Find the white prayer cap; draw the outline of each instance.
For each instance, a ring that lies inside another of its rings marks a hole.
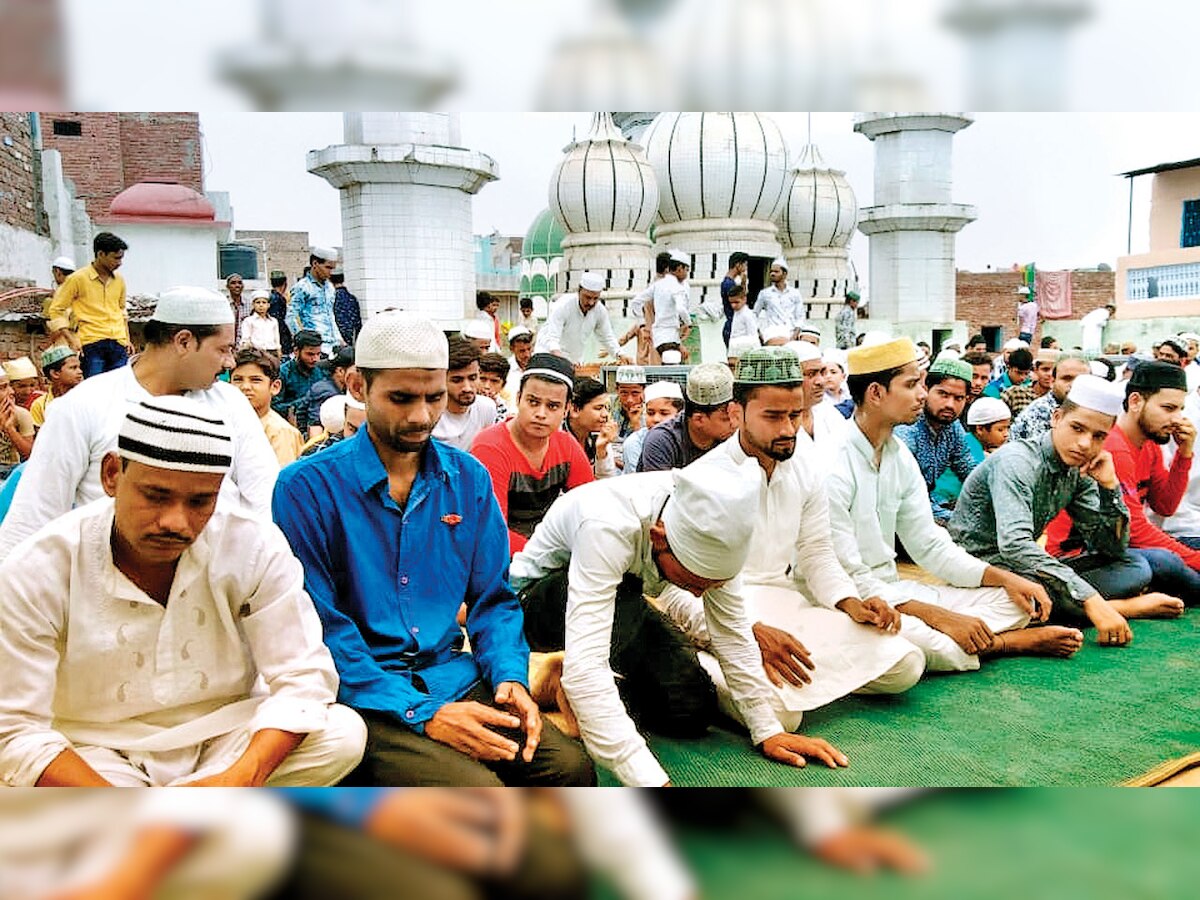
[[[215,326],[235,323],[229,298],[218,292],[200,287],[181,286],[172,288],[160,294],[151,320],[166,324],[181,325],[200,325]]]
[[[432,321],[396,310],[387,310],[370,317],[364,325],[356,343],[355,352],[356,364],[361,369],[400,369],[405,368],[448,369],[448,342],[445,335]]]
[[[867,331],[859,347],[866,347],[876,346],[889,343],[895,339],[886,332],[878,330]]]
[[[1001,399],[984,396],[977,399],[972,403],[967,413],[967,425],[987,425],[1012,418],[1012,411]]]
[[[310,247],[310,256],[318,258],[328,262],[337,260],[339,258],[337,252],[331,248],[314,245]]]
[[[667,380],[659,380],[648,385],[645,391],[645,399],[647,402],[659,399],[671,399],[683,402],[683,393],[679,384],[673,381]]]
[[[1097,360],[1093,360],[1089,363],[1089,367],[1091,374],[1107,381],[1108,379],[1109,369],[1104,363]]]
[[[2,365],[3,371],[10,381],[17,381],[38,378],[38,371],[31,359],[27,355],[6,361]]]
[[[251,296],[252,301],[260,299],[270,299],[270,292],[260,289],[254,291]]]
[[[762,329],[762,337],[764,342],[790,337],[791,332],[791,328],[781,325],[773,325]]]
[[[935,360],[935,361],[950,360],[961,360],[961,354],[955,350],[943,348],[939,353]],[[919,352],[922,348],[918,348]]]
[[[791,341],[783,345],[785,349],[792,351],[802,365],[808,362],[822,359],[822,353],[820,348],[810,342],[804,341]]]
[[[825,362],[830,365],[837,365],[843,372],[847,372],[847,351],[836,348],[827,348],[822,352],[822,357]]]
[[[759,508],[758,495],[762,481],[761,469],[753,459],[739,465],[724,454],[711,454],[689,466],[674,472],[674,487],[671,498],[663,509],[662,518],[671,552],[688,571],[702,578],[727,581],[739,573],[747,558]]]
[[[507,334],[507,340],[510,344],[518,338],[526,336],[532,337],[533,333],[530,329],[524,326],[518,325],[510,329]]]
[[[1008,351],[1024,348],[1028,348],[1029,344],[1025,341],[1018,338],[1014,338],[1007,341],[1003,346],[1003,350]]]
[[[74,260],[67,256],[59,256],[52,261],[52,268],[57,268],[65,272],[75,272],[76,266]]]
[[[665,365],[679,365],[682,360],[682,353],[678,350],[666,350],[661,355],[662,363]]]
[[[328,433],[339,433],[343,431],[345,423],[345,413],[348,403],[349,393],[330,396],[320,405],[319,416],[322,428]]]
[[[1178,337],[1186,341],[1194,341],[1200,344],[1200,335],[1195,332],[1183,332],[1178,335]]]
[[[366,411],[366,404],[358,400],[347,390],[344,395],[346,408],[362,411]]]
[[[729,344],[727,356],[738,358],[746,351],[760,346],[758,339],[752,335],[740,335],[731,339]]]
[[[601,274],[588,271],[582,274],[579,281],[579,289],[597,292],[603,291],[607,285],[606,280]]]
[[[669,253],[671,259],[674,263],[686,265],[690,267],[690,257],[681,251],[677,250],[671,250]]]
[[[686,390],[687,399],[700,406],[715,406],[732,400],[733,395],[734,375],[725,363],[701,363],[690,370],[687,377]]]
[[[1109,416],[1118,416],[1122,411],[1124,392],[1114,384],[1096,375],[1084,374],[1076,378],[1066,398],[1078,406],[1099,412]]]
[[[821,338],[822,336],[822,332],[820,328],[811,324],[806,324],[800,328],[799,333],[812,335]]]
[[[785,271],[788,271],[789,268],[786,259],[782,257],[778,257],[772,260],[771,266],[773,267],[777,266],[781,268]]]
[[[490,340],[494,338],[494,327],[487,322],[481,319],[472,319],[467,321],[461,330],[462,336],[466,338],[484,340]]]
[[[162,395],[143,400],[129,409],[121,424],[118,437],[117,452],[124,459],[136,461],[153,467],[189,472],[226,473],[232,465],[233,440],[230,430],[218,413],[190,398],[178,395]]]
[[[618,385],[646,385],[646,374],[643,366],[633,365],[624,365],[618,367],[615,376],[615,383]]]
[[[943,349],[948,349],[960,351],[962,350],[962,343],[956,339],[949,340],[942,345]]]

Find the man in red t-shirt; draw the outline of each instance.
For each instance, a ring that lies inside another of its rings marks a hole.
[[[545,353],[533,355],[523,373],[516,400],[516,413],[509,421],[496,424],[478,433],[471,447],[471,453],[485,465],[491,475],[494,491],[509,528],[511,554],[521,550],[554,501],[565,491],[594,480],[592,468],[578,441],[562,427],[573,383],[573,365],[564,358]]]
[[[1195,428],[1183,412],[1187,391],[1186,377],[1180,366],[1162,362],[1147,361],[1139,363],[1127,383],[1124,410],[1103,444],[1111,455],[1130,518],[1130,551],[1146,558],[1154,575],[1151,587],[1181,598],[1187,603],[1200,602],[1200,552],[1172,538],[1147,518],[1144,505],[1163,517],[1174,514],[1187,489],[1196,434]],[[1062,555],[1071,520],[1063,515],[1048,526],[1048,550],[1055,555]],[[1169,470],[1164,463],[1162,446],[1174,439],[1178,447]]]

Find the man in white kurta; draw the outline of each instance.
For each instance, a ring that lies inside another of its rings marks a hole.
[[[667,273],[653,284],[652,304],[653,320],[651,326],[651,345],[659,354],[665,349],[680,349],[682,342],[681,328],[691,324],[689,309],[689,292],[686,281],[690,267],[688,258],[679,251],[672,251]]]
[[[603,276],[585,271],[581,277],[579,291],[560,296],[552,305],[546,320],[537,334],[534,352],[555,354],[566,358],[576,365],[584,361],[585,340],[594,336],[599,349],[603,349],[612,357],[626,363],[633,362],[623,356],[615,336],[607,310],[600,301],[600,296],[606,285]]]
[[[831,537],[827,499],[810,450],[797,446],[798,424],[792,419],[804,405],[802,378],[794,353],[781,347],[750,350],[738,362],[734,409],[740,431],[712,451],[708,458],[724,455],[735,466],[754,459],[765,475],[758,492],[756,521],[748,555],[740,574],[748,615],[758,637],[764,628],[781,631],[802,643],[792,658],[811,660],[812,670],[807,684],[795,663],[787,659],[790,649],[786,636],[765,634],[760,639],[765,664],[772,666],[774,709],[785,729],[796,730],[805,711],[818,708],[850,693],[900,693],[915,684],[924,670],[924,655],[918,648],[886,629],[899,627],[899,617],[878,618],[885,605],[865,606],[855,586],[840,565]],[[658,598],[670,616],[702,648],[708,641],[702,604],[693,594],[671,588]],[[727,684],[710,654],[703,652],[699,657],[715,683],[723,711],[736,717]]]
[[[698,462],[681,470],[640,474],[586,485],[558,498],[524,549],[514,556],[509,573],[526,609],[526,627],[531,646],[544,650],[544,636],[554,630],[543,625],[555,611],[565,619],[562,684],[590,755],[629,786],[663,786],[669,778],[623,706],[610,661],[621,620],[641,612],[642,592],[657,596],[670,583],[701,595],[711,648],[729,688],[732,703],[755,743],[767,757],[799,766],[808,753],[832,765],[846,765],[846,758],[824,741],[786,734],[773,710],[771,693],[745,611],[737,572],[744,562],[756,510],[753,500],[761,480],[756,466],[735,467],[728,459]],[[546,582],[566,570],[565,600],[543,589]],[[639,687],[627,683],[627,693]]]
[[[786,327],[788,339],[794,338],[797,331],[805,321],[803,298],[798,291],[787,284],[788,269],[784,258],[777,258],[772,262],[769,272],[770,284],[759,293],[754,304],[760,330],[765,332],[769,328]]]
[[[122,425],[117,452],[106,457],[102,477],[109,496],[64,515],[21,544],[0,569],[0,781],[16,786],[110,783],[121,786],[185,784],[210,779],[227,784],[332,785],[350,772],[361,758],[367,733],[357,713],[334,704],[339,681],[314,608],[303,589],[303,572],[281,532],[237,509],[214,512],[221,471],[229,467],[229,431],[204,405],[173,395],[134,406]],[[271,763],[260,751],[272,743]]]
[[[1050,610],[1050,598],[1038,584],[972,557],[934,523],[919,465],[906,446],[892,432],[895,425],[914,420],[923,410],[925,391],[914,345],[904,338],[848,352],[849,383],[857,408],[827,483],[834,545],[843,567],[853,578],[861,596],[886,600],[902,613],[901,635],[924,651],[929,671],[966,671],[979,669],[981,655],[1028,653],[1069,656],[1083,643],[1079,630],[1049,626],[1025,630],[1032,618],[1044,622]],[[895,562],[897,537],[917,565],[949,584],[933,585],[900,579]]]
[[[129,407],[157,395],[184,394],[230,424],[234,442],[232,465],[222,487],[222,505],[242,506],[264,521],[270,521],[270,500],[280,466],[250,403],[239,390],[215,378],[223,368],[232,368],[234,340],[231,306],[221,294],[199,288],[181,288],[163,294],[147,329],[147,347],[130,365],[86,380],[52,405],[0,531],[0,562],[9,556],[14,546],[60,515],[104,496],[100,481],[101,460],[116,448],[118,431]],[[194,326],[211,333],[199,340],[194,335]]]

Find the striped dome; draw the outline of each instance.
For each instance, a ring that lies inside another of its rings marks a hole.
[[[661,112],[645,134],[646,155],[659,181],[659,215],[664,223],[706,219],[752,219],[774,221],[784,195],[788,157],[786,142],[777,124],[768,116],[752,112]]]
[[[799,248],[812,247],[843,248],[849,243],[857,223],[858,211],[857,199],[843,172],[826,166],[815,145],[807,144],[793,172],[793,179],[778,220],[781,241],[785,247]]]

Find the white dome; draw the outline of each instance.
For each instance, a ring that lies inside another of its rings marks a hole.
[[[556,167],[549,183],[549,204],[554,217],[568,233],[631,232],[646,235],[652,223],[660,200],[655,174],[640,147],[627,141],[614,124],[610,112],[595,114],[591,131],[586,138],[568,145],[564,157]]]
[[[826,166],[815,145],[809,143],[802,151],[800,159],[793,171],[794,177],[784,203],[781,208],[779,222],[780,239],[784,246],[797,248],[814,247],[843,248],[849,243],[857,223],[858,207],[856,197],[843,172]]]
[[[659,214],[664,223],[708,219],[753,219],[773,221],[783,197],[788,168],[786,143],[777,124],[768,116],[752,112],[661,112],[645,134],[646,155],[657,177],[660,191]]]

